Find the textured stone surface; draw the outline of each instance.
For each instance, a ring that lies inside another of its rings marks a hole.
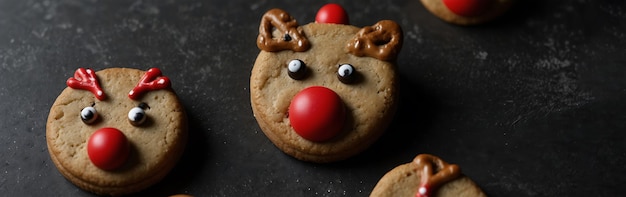
[[[200,196],[344,196],[367,196],[381,177],[388,171],[422,153],[435,154],[462,167],[463,173],[470,177],[490,196],[616,196],[625,193],[626,155],[626,114],[625,46],[626,42],[626,8],[622,1],[538,1],[520,1],[506,14],[491,23],[473,27],[461,27],[445,23],[425,10],[418,0],[366,1],[339,2],[346,8],[353,26],[366,26],[382,19],[396,20],[402,27],[406,37],[397,63],[401,87],[399,109],[388,131],[370,149],[346,161],[324,165],[301,162],[281,153],[261,132],[252,114],[249,97],[250,70],[259,51],[255,44],[260,18],[267,10],[277,7],[288,11],[302,24],[312,20],[323,2],[282,1],[173,1],[23,0],[0,0],[0,192],[7,196],[91,196],[63,178],[51,162],[46,146],[45,123],[51,105],[77,67],[90,67],[97,71],[108,67],[159,68],[168,75],[188,114],[190,139],[185,153],[176,167],[163,181],[141,193],[147,196],[163,196],[179,193],[188,193]]]

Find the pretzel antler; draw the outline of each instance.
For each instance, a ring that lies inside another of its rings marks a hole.
[[[140,99],[143,94],[152,90],[165,89],[170,87],[171,83],[168,77],[162,75],[160,69],[156,68],[150,68],[144,75],[140,80],[138,84],[129,92],[129,98],[136,100]]]
[[[99,100],[104,100],[106,97],[99,84],[98,79],[93,70],[89,69],[82,68],[78,68],[74,73],[74,77],[70,77],[66,82],[67,86],[71,88],[78,89],[87,90],[93,93],[95,97]]]
[[[276,52],[284,50],[290,50],[298,52],[306,51],[310,48],[310,44],[306,38],[303,31],[299,29],[296,20],[285,11],[280,9],[275,8],[266,12],[262,18],[259,29],[259,34],[257,40],[257,45],[259,49],[270,52]],[[282,36],[280,39],[274,39],[272,33],[273,29],[278,30]]]
[[[458,165],[453,164],[449,164],[437,157],[432,155],[426,154],[420,154],[415,158],[413,162],[418,165],[418,168],[422,168],[421,183],[416,197],[429,197],[442,185],[457,178],[461,175],[461,171]],[[435,165],[436,169],[433,169],[433,165]],[[439,170],[436,172],[432,171]]]
[[[357,33],[354,39],[347,44],[348,51],[354,55],[361,57],[364,56],[369,56],[385,61],[390,61],[395,60],[402,46],[403,35],[402,34],[402,30],[398,24],[390,20],[383,20],[371,26],[364,27]]]

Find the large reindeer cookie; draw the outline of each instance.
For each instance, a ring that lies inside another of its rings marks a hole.
[[[453,164],[449,164],[438,157],[427,154],[420,154],[414,158],[413,162],[401,165],[396,167],[384,175],[378,182],[370,195],[372,197],[393,197],[400,196],[423,197],[456,197],[460,196],[467,197],[484,197],[486,196],[478,186],[470,179],[462,174],[458,165]]]
[[[90,69],[79,68],[72,77],[67,80],[68,87],[63,90],[54,103],[51,108],[46,127],[46,137],[49,152],[52,160],[62,175],[79,187],[98,194],[109,195],[120,195],[132,193],[143,189],[159,181],[173,168],[183,151],[187,136],[187,123],[185,112],[176,95],[171,88],[169,79],[161,74],[160,69],[152,68],[145,72],[140,70],[124,68],[110,68],[95,72]]]
[[[313,162],[330,162],[345,159],[362,151],[370,145],[385,131],[395,112],[397,102],[396,69],[394,63],[402,43],[402,30],[395,22],[387,20],[380,21],[374,25],[361,28],[344,24],[331,24],[325,23],[328,18],[318,16],[318,22],[301,26],[285,11],[278,9],[271,9],[262,17],[257,44],[261,50],[253,67],[250,81],[251,105],[258,124],[267,137],[282,151],[298,159]],[[347,22],[346,14],[341,7],[332,4],[339,13],[330,13],[330,19]],[[329,11],[322,7],[321,12]]]

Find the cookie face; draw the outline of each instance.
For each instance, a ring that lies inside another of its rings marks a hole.
[[[375,197],[413,196],[418,197],[429,197],[427,196],[448,197],[464,196],[467,197],[484,197],[486,196],[478,186],[469,178],[461,174],[460,168],[456,165],[448,163],[435,156],[426,154],[419,154],[412,162],[398,166],[387,173],[377,183],[370,196]]]
[[[62,175],[79,187],[98,194],[113,195],[129,194],[145,188],[161,180],[176,163],[186,145],[187,125],[185,112],[176,95],[170,87],[170,81],[156,67],[145,72],[140,70],[123,68],[111,68],[95,72],[90,69],[80,68],[67,82],[68,86],[58,97],[51,108],[46,127],[46,136],[49,152],[52,160]]]
[[[315,162],[330,162],[347,158],[365,149],[383,133],[395,112],[397,96],[394,61],[400,49],[402,41],[402,31],[394,21],[381,21],[372,26],[361,28],[340,24],[311,23],[301,26],[284,10],[274,9],[267,12],[263,17],[257,44],[261,50],[252,69],[250,85],[252,109],[259,125],[267,137],[284,152],[298,159]]]
[[[474,25],[484,23],[494,19],[504,13],[512,4],[514,0],[421,0],[421,1],[425,8],[438,17],[447,22],[459,25]]]

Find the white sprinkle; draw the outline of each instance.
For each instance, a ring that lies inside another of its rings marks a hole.
[[[425,195],[427,191],[428,190],[424,187],[420,187],[419,189],[419,193],[422,195]]]
[[[475,53],[475,58],[482,60],[486,60],[487,56],[488,56],[488,52],[482,51],[478,52],[476,55]]]

